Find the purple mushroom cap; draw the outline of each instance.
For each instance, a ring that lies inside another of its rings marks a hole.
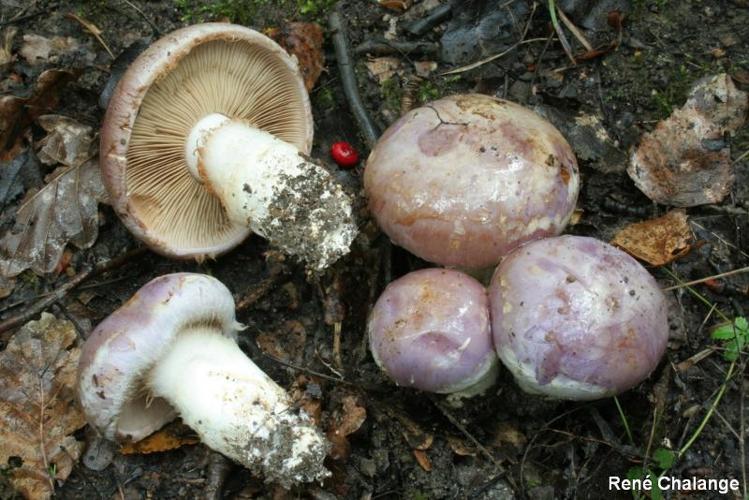
[[[563,399],[588,400],[614,395],[637,385],[655,369],[664,353],[669,335],[666,299],[654,278],[632,257],[607,243],[591,238],[575,236],[562,236],[531,242],[517,249],[505,258],[495,271],[489,290],[494,340],[499,357],[525,391]]]
[[[464,391],[488,379],[490,383],[494,381],[498,364],[491,337],[488,301],[484,287],[473,278],[458,271],[445,269],[426,269],[407,274],[389,284],[376,303],[368,321],[370,347],[376,362],[398,385],[439,393],[452,393]]]
[[[485,95],[471,94],[449,96],[410,111],[387,129],[368,158],[363,181],[371,212],[380,226],[393,242],[424,259],[441,265],[470,269],[493,268],[503,255],[524,242],[561,233],[575,208],[579,187],[579,175],[576,159],[568,143],[555,127],[532,111],[517,104]]]
[[[175,273],[156,278],[145,285],[130,299],[95,328],[83,346],[78,371],[79,397],[89,423],[110,439],[131,439],[135,441],[142,439],[176,417],[177,413],[167,401],[161,398],[150,398],[148,387],[144,387],[143,382],[147,373],[169,348],[182,330],[201,325],[210,325],[227,337],[234,338],[238,325],[235,320],[234,300],[228,289],[218,280],[206,275],[190,273]]]

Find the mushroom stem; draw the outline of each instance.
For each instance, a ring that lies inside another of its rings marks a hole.
[[[323,465],[328,445],[307,415],[292,408],[286,392],[257,367],[239,348],[233,339],[218,334],[209,327],[197,327],[183,333],[152,371],[150,386],[153,395],[166,399],[178,410],[184,422],[197,432],[205,444],[238,462],[270,481],[276,481],[286,486],[303,481],[321,480],[329,474]]]
[[[244,122],[213,113],[203,118],[193,127],[185,146],[186,162],[191,173],[220,199],[231,220],[247,225],[255,232],[290,254],[299,256],[314,269],[323,269],[349,251],[350,245],[358,232],[352,215],[352,201],[326,170],[291,145],[269,133],[251,126]]]

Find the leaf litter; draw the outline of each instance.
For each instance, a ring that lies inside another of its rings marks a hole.
[[[5,472],[13,486],[27,498],[43,499],[51,497],[57,482],[66,479],[82,453],[83,443],[76,440],[71,434],[85,425],[85,419],[76,399],[75,382],[80,349],[74,346],[77,337],[73,324],[66,320],[58,320],[51,314],[43,313],[40,320],[27,323],[12,338],[4,351],[0,353],[0,422],[0,464],[12,464]]]
[[[92,128],[82,125],[69,118],[53,115],[39,116],[39,123],[49,133],[40,143],[39,159],[46,164],[63,164],[50,175],[51,179],[44,188],[27,198],[17,211],[16,222],[21,229],[16,232],[10,231],[0,239],[0,274],[6,278],[15,276],[29,268],[38,274],[51,273],[57,266],[69,241],[79,249],[91,247],[98,235],[98,202],[106,201],[106,194],[96,161],[92,159],[95,149]]]
[[[644,135],[639,146],[633,154],[627,172],[638,188],[652,200],[662,204],[685,207],[721,202],[730,191],[734,183],[734,173],[730,153],[730,146],[724,136],[732,134],[743,125],[749,104],[749,95],[737,88],[726,73],[700,79],[694,86],[684,106],[673,112],[669,118],[658,123],[652,132]]]

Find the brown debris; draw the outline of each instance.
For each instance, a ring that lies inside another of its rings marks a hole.
[[[342,398],[342,407],[334,413],[333,424],[328,430],[326,434],[328,439],[332,445],[329,456],[335,460],[343,460],[347,459],[351,451],[349,441],[347,437],[355,432],[359,429],[366,419],[367,413],[365,407],[361,406],[356,397],[352,395],[347,395]]]
[[[449,446],[454,453],[459,456],[477,456],[477,451],[475,446],[470,445],[462,439],[456,436],[448,435],[447,440]]]
[[[127,441],[121,445],[120,452],[125,455],[134,454],[147,454],[173,450],[185,445],[190,445],[197,444],[200,440],[193,430],[180,421],[176,421],[171,423],[147,437],[137,442]]]
[[[80,349],[72,347],[77,337],[73,324],[64,320],[58,320],[51,314],[43,313],[40,320],[27,323],[9,342],[6,349],[0,355],[0,428],[0,464],[6,466],[10,457],[19,457],[22,462],[20,466],[6,469],[7,476],[13,486],[26,498],[44,499],[52,496],[56,483],[66,479],[83,451],[83,443],[76,440],[71,434],[85,425],[84,416],[76,401],[76,374]]]
[[[293,56],[297,58],[307,91],[313,88],[324,68],[324,54],[322,49],[323,41],[323,32],[321,26],[316,23],[291,22],[280,28],[269,28],[265,33],[285,49]]]
[[[89,248],[98,237],[98,202],[106,200],[106,194],[101,180],[98,166],[95,161],[89,161],[78,167],[60,167],[51,174],[52,178],[45,187],[31,196],[21,205],[16,216],[16,222],[24,228],[18,233],[7,232],[0,241],[0,274],[6,277],[14,277],[29,267],[38,274],[51,273],[57,266],[69,241],[79,248]]]
[[[749,104],[748,94],[737,89],[727,73],[702,79],[695,85],[685,105],[655,127],[654,131],[645,135],[632,157],[627,172],[634,182],[650,199],[663,204],[686,207],[719,202],[730,192],[734,179],[729,146],[724,140],[724,134],[733,134],[744,122]]]
[[[19,138],[37,117],[48,112],[56,107],[59,99],[59,94],[64,85],[76,78],[77,74],[71,71],[51,69],[41,73],[29,98],[24,98],[10,95],[0,97],[0,160],[4,160],[2,152],[11,150]]]
[[[653,266],[662,266],[685,255],[689,252],[693,238],[686,213],[683,209],[675,209],[660,217],[653,219],[628,225],[619,231],[610,242],[633,256]]]
[[[426,452],[421,450],[416,449],[411,451],[412,452],[417,462],[421,468],[427,472],[430,472],[432,469],[432,464]]]

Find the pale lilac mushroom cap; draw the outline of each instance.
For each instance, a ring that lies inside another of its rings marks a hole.
[[[378,366],[398,385],[438,393],[458,393],[469,396],[483,391],[496,380],[498,363],[491,336],[488,299],[484,287],[473,278],[461,272],[447,269],[426,269],[410,273],[390,283],[377,301],[368,321],[368,331],[371,351]]]
[[[190,172],[185,158],[186,140],[195,126],[203,117],[220,115],[252,125],[294,146],[303,154],[308,154],[312,145],[313,123],[309,99],[295,59],[269,38],[249,28],[225,23],[204,23],[176,30],[154,43],[131,65],[118,84],[111,99],[101,130],[100,161],[104,182],[109,191],[114,209],[131,232],[154,250],[166,256],[203,259],[228,251],[246,238],[252,231],[244,221],[232,220],[222,203],[203,182]]]
[[[503,255],[523,242],[561,233],[574,210],[579,189],[579,177],[576,159],[568,143],[555,127],[532,111],[512,102],[484,95],[471,94],[450,96],[411,110],[387,129],[373,150],[366,164],[364,183],[370,209],[383,231],[397,244],[424,259],[441,265],[470,269],[481,269],[495,266]]]
[[[236,332],[240,326],[235,320],[234,298],[220,281],[204,275],[189,273],[177,273],[159,277],[146,284],[129,300],[97,326],[84,344],[78,370],[79,396],[89,422],[109,439],[116,440],[123,439],[140,440],[157,430],[177,416],[175,409],[162,398],[148,398],[148,387],[145,383],[145,377],[171,347],[182,331],[196,325],[213,323],[220,334],[232,339],[236,338]]]
[[[329,445],[308,416],[291,408],[291,402],[286,392],[255,365],[236,344],[236,333],[242,326],[236,322],[233,297],[227,288],[217,279],[202,274],[176,273],[157,278],[146,284],[129,300],[96,327],[83,346],[78,372],[79,397],[88,422],[107,438],[140,440],[178,416],[197,432],[204,444],[236,461],[270,481],[276,481],[287,487],[298,482],[321,480],[329,474],[322,465]]]
[[[669,334],[666,298],[654,278],[632,257],[611,245],[592,238],[576,236],[561,236],[527,243],[506,256],[496,270],[489,288],[494,340],[499,357],[525,391],[560,399],[589,400],[615,395],[640,383],[656,368],[665,351]]]

